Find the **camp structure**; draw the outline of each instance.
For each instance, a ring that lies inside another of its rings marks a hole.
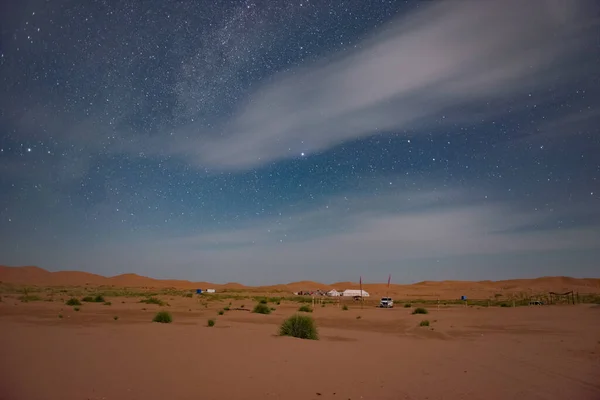
[[[336,297],[341,295],[341,293],[334,289],[332,289],[326,293],[326,295],[332,297]]]
[[[342,292],[341,296],[346,297],[368,297],[370,296],[369,293],[364,290],[359,290],[347,289]]]

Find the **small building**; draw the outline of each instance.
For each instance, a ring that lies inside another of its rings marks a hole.
[[[209,293],[214,293],[217,291],[214,289],[206,289],[206,292]]]
[[[341,296],[346,297],[368,297],[370,296],[369,293],[364,290],[359,290],[347,289],[342,292]]]
[[[333,289],[329,291],[325,294],[328,296],[332,297],[336,297],[342,295],[337,290]]]

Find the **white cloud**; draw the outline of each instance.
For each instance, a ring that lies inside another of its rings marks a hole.
[[[436,192],[413,194],[421,207],[406,207],[401,211],[393,211],[393,205],[405,206],[407,194],[387,196],[380,204],[386,206],[374,209],[366,198],[350,204],[352,212],[346,213],[347,201],[333,199],[330,207],[304,211],[281,219],[256,222],[234,229],[179,238],[163,239],[153,247],[173,263],[182,258],[195,260],[205,268],[223,269],[228,271],[249,268],[290,268],[301,267],[311,269],[328,266],[337,271],[362,265],[395,265],[412,260],[452,257],[462,257],[486,255],[491,257],[522,253],[550,251],[594,249],[600,240],[600,234],[596,227],[561,229],[523,229],[537,224],[547,228],[547,219],[555,217],[552,213],[515,211],[506,203],[465,204],[463,200],[469,196]],[[456,201],[445,203],[452,196]]]
[[[358,45],[356,49],[276,76],[256,91],[228,124],[216,135],[194,139],[194,126],[184,136],[193,138],[166,146],[168,152],[190,157],[195,163],[223,168],[244,169],[281,159],[298,156],[301,151],[309,153],[324,150],[340,143],[384,131],[412,128],[429,119],[438,119],[445,110],[478,106],[487,101],[505,101],[512,96],[521,95],[525,98],[528,92],[554,79],[559,70],[564,81],[577,71],[576,63],[571,62],[585,41],[589,25],[581,1],[542,0],[525,2],[511,0],[499,2],[478,1],[436,2],[392,23],[383,31]],[[500,110],[484,111],[484,115],[495,114]]]

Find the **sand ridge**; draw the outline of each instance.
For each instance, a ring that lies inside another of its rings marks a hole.
[[[285,284],[253,287],[238,283],[216,284],[208,282],[195,282],[184,280],[155,279],[131,273],[108,277],[81,271],[61,271],[53,272],[34,266],[15,267],[7,266],[0,266],[0,281],[5,283],[38,286],[102,286],[150,288],[176,288],[180,289],[213,288],[220,290],[248,291],[270,293],[290,293],[302,290],[359,289],[359,282],[338,282],[331,285],[312,281],[302,281]],[[409,285],[391,284],[389,288],[386,283],[363,283],[363,288],[373,296],[386,295],[407,298],[413,297],[430,299],[441,298],[454,298],[466,295],[471,298],[483,299],[510,293],[535,293],[572,291],[583,293],[600,293],[600,279],[559,276],[555,277],[543,277],[532,279],[516,279],[500,281],[425,281]]]

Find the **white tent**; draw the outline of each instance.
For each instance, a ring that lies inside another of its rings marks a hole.
[[[342,295],[337,290],[333,289],[329,291],[326,294],[327,296],[334,297]]]
[[[357,296],[368,297],[370,296],[369,293],[363,290],[354,290],[348,289],[343,291],[341,295],[345,297],[353,297]]]

